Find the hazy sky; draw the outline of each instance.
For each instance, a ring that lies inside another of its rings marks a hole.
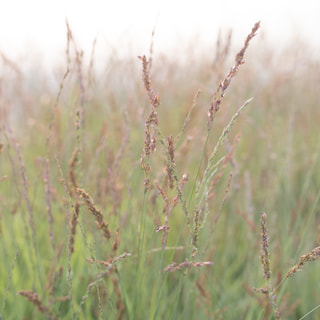
[[[201,45],[214,44],[220,27],[225,34],[232,27],[235,41],[242,41],[251,29],[255,22],[261,20],[261,31],[267,39],[273,39],[274,43],[282,44],[297,35],[306,38],[320,53],[320,21],[319,17],[320,7],[320,0],[306,0],[302,1],[288,0],[272,0],[264,1],[254,0],[186,1],[163,0],[159,1],[145,0],[57,0],[53,1],[39,0],[14,0],[6,1],[2,0],[0,15],[0,50],[11,59],[16,60],[35,51],[41,54],[46,62],[57,61],[63,53],[66,41],[66,33],[65,20],[67,18],[79,45],[89,54],[94,37],[98,37],[98,51],[102,54],[107,54],[116,49],[134,55],[148,53],[151,33],[156,20],[155,51],[163,52],[173,47],[178,47],[194,39],[196,34]]]

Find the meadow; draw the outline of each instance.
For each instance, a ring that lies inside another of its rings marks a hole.
[[[204,52],[202,56],[187,54],[185,59],[155,54],[151,39],[150,51],[138,57],[119,58],[115,55],[110,57],[106,68],[98,73],[94,53],[84,53],[77,46],[76,38],[68,26],[65,64],[49,76],[36,68],[28,78],[9,57],[1,54],[0,97],[0,255],[0,319],[320,319],[320,218],[319,211],[320,189],[320,162],[319,99],[320,63],[302,39],[276,54],[271,46],[259,39],[261,25],[257,22],[244,38],[243,47],[233,49],[231,35],[218,37],[214,52]]]

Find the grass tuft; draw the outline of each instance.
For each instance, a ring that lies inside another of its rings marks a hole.
[[[179,56],[159,56],[154,49],[155,30],[152,31],[149,57],[119,59],[115,52],[107,62],[106,68],[97,65],[95,50],[100,39],[94,39],[89,57],[80,48],[67,20],[65,65],[49,74],[29,74],[22,72],[23,68],[0,52],[1,95],[0,100],[0,260],[0,319],[235,319],[300,319],[320,317],[318,285],[320,278],[318,270],[320,221],[318,213],[320,176],[316,174],[320,163],[320,143],[317,120],[320,116],[318,86],[320,65],[305,44],[294,45],[278,55],[258,34],[260,21],[253,26],[240,50],[233,50],[231,30],[225,37],[219,33],[214,52],[197,56],[188,51],[188,64]]]

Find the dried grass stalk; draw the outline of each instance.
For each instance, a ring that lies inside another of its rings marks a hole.
[[[58,319],[59,318],[55,317],[49,309],[42,301],[39,297],[37,293],[32,291],[33,290],[22,290],[18,292],[17,295],[21,295],[25,297],[37,307],[37,309],[49,319],[52,320]]]
[[[285,277],[286,278],[288,278],[292,276],[296,273],[302,271],[303,266],[308,262],[314,261],[320,258],[320,246],[315,248],[314,248],[311,252],[305,255],[302,255],[299,259],[297,264],[291,268],[290,268]]]
[[[77,188],[77,192],[80,197],[84,200],[85,205],[89,211],[89,212],[93,214],[96,220],[99,229],[103,230],[103,234],[106,239],[110,239],[111,237],[111,233],[108,226],[108,223],[104,220],[102,212],[97,208],[93,200],[90,196],[85,190],[81,188]]]

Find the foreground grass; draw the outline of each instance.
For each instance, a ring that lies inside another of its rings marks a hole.
[[[236,319],[297,319],[319,317],[319,262],[307,263],[319,258],[320,232],[319,214],[320,178],[317,174],[320,145],[318,126],[319,113],[317,87],[319,64],[310,58],[300,61],[301,51],[306,57],[306,47],[291,50],[289,54],[274,61],[267,52],[260,54],[259,47],[249,53],[247,47],[258,28],[257,24],[237,54],[231,53],[229,44],[217,46],[216,60],[202,59],[187,67],[172,58],[164,61],[143,57],[130,61],[113,61],[108,70],[94,77],[92,63],[87,69],[69,31],[66,69],[60,75],[60,88],[54,90],[43,80],[30,92],[16,68],[5,61],[1,107],[1,160],[0,164],[1,204],[0,236],[1,258],[0,319]],[[22,109],[11,113],[11,104]],[[244,65],[244,54],[249,54]]]

